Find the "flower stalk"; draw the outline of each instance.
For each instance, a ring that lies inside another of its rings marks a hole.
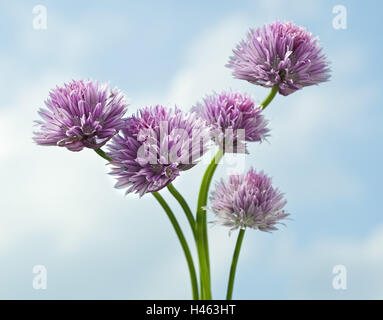
[[[196,223],[193,214],[189,206],[186,201],[181,194],[174,186],[171,182],[167,187],[169,191],[179,203],[183,209],[184,212],[188,221],[194,237],[195,241],[197,240],[196,225],[195,227]]]
[[[177,220],[172,211],[162,196],[157,192],[152,192],[153,195],[162,207],[166,213],[176,233],[182,247],[188,265],[191,282],[194,301],[199,299],[198,286],[197,278],[193,260],[190,250],[181,228]]]
[[[233,256],[232,261],[229,278],[227,292],[226,300],[231,300],[232,298],[234,283],[236,271],[236,269],[241,248],[245,232],[245,228],[241,229],[240,229],[237,240]]]
[[[93,150],[100,156],[109,162],[113,161],[112,160],[111,158],[107,156],[105,152],[100,148],[96,149]]]
[[[262,110],[264,110],[271,102],[274,98],[278,92],[279,88],[279,85],[274,85],[271,90],[269,94],[260,105]]]
[[[179,240],[185,256],[187,263],[189,271],[192,289],[193,299],[198,301],[199,297],[199,292],[197,278],[193,259],[188,245],[184,235],[180,226],[174,214],[165,200],[158,192],[151,192],[155,198],[159,203],[164,210],[168,217],[176,233]],[[192,215],[189,207],[184,199],[180,193],[172,185],[169,189],[179,202],[182,203],[182,207],[184,208],[185,212],[190,212],[187,216]],[[107,161],[111,162],[113,160],[100,148],[94,149],[96,153]]]
[[[221,149],[219,149],[207,168],[203,177],[200,188],[197,206],[197,232],[198,252],[200,267],[202,294],[202,299],[212,299],[211,289],[210,268],[209,250],[208,241],[207,220],[205,207],[207,203],[208,194],[211,181],[218,164],[224,155],[224,151]]]

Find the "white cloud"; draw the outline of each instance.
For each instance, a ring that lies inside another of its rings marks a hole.
[[[225,67],[233,47],[246,32],[249,25],[246,20],[241,19],[241,17],[233,17],[223,21],[209,30],[194,42],[187,51],[185,67],[178,72],[171,83],[168,95],[168,100],[181,106],[187,111],[197,100],[202,98],[206,94],[214,90],[218,91],[229,88],[233,83],[229,68]]]

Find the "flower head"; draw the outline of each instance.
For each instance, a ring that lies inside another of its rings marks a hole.
[[[231,230],[248,227],[269,232],[277,229],[275,225],[281,220],[290,215],[283,210],[286,203],[281,192],[277,189],[273,188],[271,184],[271,179],[262,172],[257,173],[254,169],[250,169],[246,174],[240,175],[231,175],[226,182],[222,180],[216,184],[216,189],[212,193],[210,198],[211,204],[210,208],[215,214],[218,219],[215,223],[230,227]]]
[[[245,141],[254,142],[259,142],[268,136],[269,129],[267,127],[267,122],[262,114],[262,110],[256,104],[249,95],[236,92],[224,91],[219,94],[215,93],[207,96],[203,99],[203,103],[198,103],[193,109],[200,117],[204,119],[211,129],[214,141],[226,152],[239,152],[243,149]]]
[[[172,182],[181,172],[194,166],[202,155],[207,151],[209,130],[202,119],[199,119],[194,113],[185,113],[177,108],[171,110],[159,105],[153,107],[146,107],[127,120],[127,126],[119,134],[114,137],[108,146],[109,150],[108,154],[113,160],[111,174],[116,176],[118,181],[115,188],[127,188],[126,193],[135,192],[141,196],[146,193],[158,191]]]
[[[329,65],[316,38],[305,29],[290,22],[281,22],[277,21],[258,29],[250,29],[246,39],[241,41],[233,51],[234,55],[230,59],[227,67],[233,69],[233,74],[235,78],[246,80],[254,84],[266,87],[272,87],[279,84],[279,92],[283,95],[288,95],[304,87],[320,83],[329,80]]]
[[[117,88],[110,90],[108,84],[101,85],[97,82],[89,80],[77,80],[65,84],[61,87],[57,87],[51,91],[48,98],[45,102],[47,109],[40,109],[39,114],[43,120],[36,122],[39,128],[39,132],[34,132],[34,141],[39,144],[51,146],[55,145],[67,148],[72,151],[80,151],[85,147],[95,149],[99,148],[105,144],[108,140],[124,127],[125,121],[123,117],[127,109],[127,105],[124,97]]]

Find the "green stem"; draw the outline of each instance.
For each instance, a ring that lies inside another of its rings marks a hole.
[[[195,268],[194,265],[191,253],[181,228],[176,219],[173,213],[168,205],[162,196],[157,192],[152,192],[153,195],[160,204],[166,213],[170,221],[171,222],[180,242],[186,258],[189,270],[190,275],[193,294],[193,300],[199,300],[198,291],[198,286]]]
[[[237,264],[241,247],[245,232],[245,229],[240,229],[237,240],[234,253],[233,256],[228,285],[227,291],[227,295],[226,300],[231,300],[232,298],[233,289]]]
[[[112,161],[112,159],[106,155],[106,154],[103,150],[99,148],[100,149],[94,149],[95,152],[99,155],[106,160],[110,162]]]
[[[274,85],[271,90],[269,94],[264,100],[261,104],[261,107],[263,111],[270,103],[276,95],[278,93],[279,85]]]
[[[202,297],[204,299],[212,299],[211,290],[210,268],[209,253],[208,238],[207,223],[206,210],[204,209],[207,203],[208,193],[211,181],[218,164],[224,154],[223,150],[220,148],[206,170],[201,183],[198,199],[197,210],[197,244],[200,266],[201,288],[203,289],[204,293]]]
[[[189,270],[190,275],[193,294],[193,299],[198,300],[199,298],[198,285],[196,273],[191,253],[181,228],[178,223],[173,213],[168,205],[162,196],[157,192],[152,193],[157,200],[165,211],[171,222],[180,242],[186,258]],[[113,160],[107,156],[105,152],[101,149],[95,149],[95,152],[107,161],[111,162]]]
[[[206,256],[204,244],[204,239],[203,234],[198,226],[202,223],[201,222],[197,217],[197,241],[196,239],[199,263],[200,273],[200,295],[202,300],[209,299],[207,296],[208,296],[207,292],[208,284],[207,272]]]
[[[169,191],[179,203],[184,211],[190,225],[195,240],[196,242],[197,238],[195,226],[195,220],[192,212],[189,206],[186,201],[180,193],[174,186],[171,182],[167,187]]]

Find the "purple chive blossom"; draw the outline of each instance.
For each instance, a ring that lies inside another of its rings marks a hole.
[[[250,29],[246,39],[241,41],[233,51],[234,56],[230,57],[227,67],[233,69],[233,76],[239,79],[246,80],[254,84],[266,87],[272,87],[279,84],[279,93],[283,95],[288,95],[304,87],[317,84],[326,81],[330,78],[329,71],[330,73],[329,64],[318,43],[318,39],[302,27],[297,26],[290,22],[281,22],[277,21],[258,29]]]
[[[262,111],[252,99],[249,95],[236,92],[223,92],[219,94],[215,93],[204,98],[202,103],[198,103],[193,109],[200,117],[206,121],[207,125],[211,128],[213,140],[226,152],[245,152],[245,141],[254,142],[262,142],[268,135],[269,130],[267,127],[267,122],[262,114]]]
[[[207,150],[210,136],[209,130],[204,121],[192,113],[185,113],[177,108],[171,110],[158,105],[154,107],[146,107],[127,120],[127,125],[119,134],[114,137],[108,146],[109,150],[108,154],[113,160],[111,174],[116,176],[118,181],[114,187],[119,188],[127,188],[126,193],[134,192],[142,195],[160,190],[169,184],[183,171],[192,168]]]
[[[80,151],[85,147],[95,149],[100,148],[120,130],[124,127],[125,121],[123,118],[127,108],[127,104],[124,97],[118,89],[109,89],[108,83],[101,85],[97,82],[89,80],[77,80],[65,84],[50,91],[49,97],[45,102],[47,109],[40,109],[39,114],[43,120],[36,122],[40,130],[34,133],[34,140],[38,145],[56,146],[65,147],[72,151]]]
[[[218,220],[214,223],[226,226],[231,227],[231,230],[248,227],[268,232],[278,229],[274,226],[289,215],[283,209],[286,203],[281,192],[277,189],[273,188],[271,184],[271,179],[262,172],[258,173],[252,168],[246,174],[240,175],[231,175],[228,181],[222,181],[216,184],[216,189],[210,196],[211,205],[210,209],[214,212]]]

